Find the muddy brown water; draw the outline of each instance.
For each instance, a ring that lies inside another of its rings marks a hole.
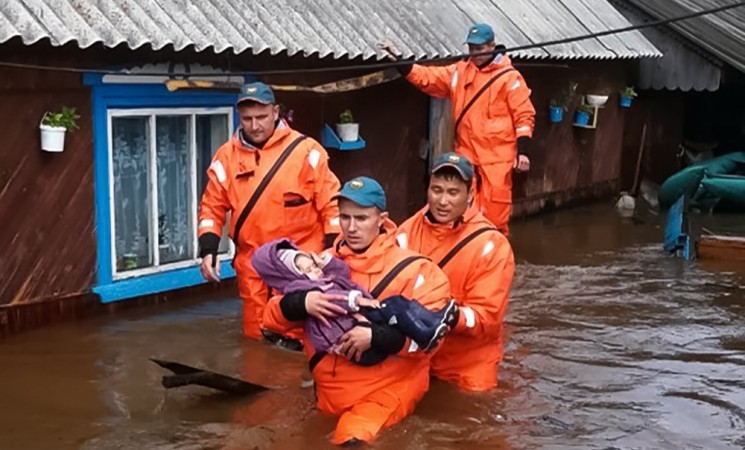
[[[382,449],[682,449],[732,449],[745,447],[745,269],[742,263],[691,264],[661,253],[661,224],[654,221],[640,226],[618,216],[611,206],[603,204],[551,214],[515,224],[512,238],[519,264],[508,316],[508,344],[497,391],[478,395],[461,393],[446,384],[435,381],[412,417],[382,435],[371,447]],[[314,410],[312,390],[299,385],[305,370],[304,356],[240,338],[239,300],[228,299],[197,304],[144,309],[118,316],[56,326],[0,341],[0,450],[151,449],[161,450],[330,448],[326,441],[335,421]],[[178,360],[279,388],[250,398],[238,399],[193,386],[166,391],[158,384],[165,371],[147,360],[151,357]],[[745,223],[730,216],[727,223]]]

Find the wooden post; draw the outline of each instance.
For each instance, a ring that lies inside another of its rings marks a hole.
[[[646,122],[643,126],[641,140],[638,155],[635,176],[631,191],[631,196],[636,196],[639,188],[639,182],[641,167],[645,145],[647,125],[646,126]]]

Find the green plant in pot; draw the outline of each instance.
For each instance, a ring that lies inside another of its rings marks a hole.
[[[573,81],[568,83],[566,87],[559,93],[558,97],[551,99],[550,103],[551,111],[551,122],[561,122],[563,116],[563,112],[566,112],[576,103],[578,83]]]
[[[355,122],[351,110],[347,109],[342,112],[339,116],[339,121],[336,125],[336,131],[341,141],[346,142],[353,142],[358,140],[359,134],[359,124]]]
[[[575,120],[575,124],[578,125],[585,126],[589,124],[589,120],[594,112],[594,108],[592,106],[585,104],[578,106]]]
[[[77,122],[80,117],[76,112],[76,108],[66,107],[62,107],[61,111],[53,112],[46,112],[40,125],[41,135],[41,148],[46,151],[53,152],[61,152],[64,147],[64,137],[67,130],[73,131],[79,128]]]
[[[632,99],[638,96],[638,95],[633,86],[628,86],[620,91],[620,107],[626,108],[631,107]]]

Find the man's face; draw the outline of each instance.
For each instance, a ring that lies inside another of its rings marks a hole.
[[[279,105],[266,105],[255,102],[248,101],[239,105],[240,122],[244,133],[246,137],[252,144],[261,145],[267,142],[274,132],[276,122],[278,118],[279,110]]]
[[[494,59],[495,55],[491,53],[483,55],[477,56],[472,56],[481,53],[488,52],[492,52],[496,49],[496,45],[494,41],[479,45],[468,44],[470,59],[475,65],[480,67],[490,61]]]
[[[448,176],[434,174],[430,179],[427,198],[428,206],[431,213],[438,223],[449,223],[455,220],[464,214],[472,198],[470,187],[460,177],[452,175]]]
[[[375,239],[380,233],[380,229],[388,215],[388,212],[382,212],[375,207],[362,207],[347,199],[339,198],[340,223],[343,238],[352,250],[363,250],[369,247]]]

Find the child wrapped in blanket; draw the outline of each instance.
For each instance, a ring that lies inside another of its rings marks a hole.
[[[343,294],[348,300],[334,302],[348,311],[348,314],[328,319],[328,326],[315,317],[308,317],[304,324],[305,335],[315,352],[331,352],[342,336],[355,326],[365,324],[359,320],[363,318],[373,323],[391,325],[426,351],[433,349],[458,320],[458,309],[455,301],[451,299],[444,308],[436,312],[428,310],[415,300],[399,296],[392,296],[380,301],[372,299],[370,294],[351,280],[349,267],[342,261],[328,254],[321,256],[299,250],[293,242],[287,239],[279,239],[261,246],[253,256],[252,263],[258,274],[270,288],[282,294],[315,289],[331,294]],[[356,363],[366,366],[374,365],[384,360],[389,355],[369,348]]]

